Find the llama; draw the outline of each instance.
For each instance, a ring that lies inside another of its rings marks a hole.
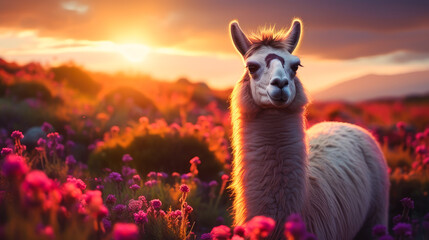
[[[347,239],[371,239],[371,227],[377,224],[387,225],[389,181],[386,162],[377,142],[367,131],[355,125],[337,122],[326,122],[317,124],[306,131],[305,109],[309,101],[301,82],[296,75],[300,65],[300,59],[292,54],[299,42],[301,35],[301,21],[295,18],[289,31],[262,30],[259,35],[246,36],[236,21],[231,22],[230,27],[231,38],[236,49],[242,56],[246,69],[242,78],[235,86],[231,95],[232,144],[234,156],[231,187],[234,197],[233,209],[235,226],[243,224],[255,216],[262,215],[273,218],[277,224],[269,239],[282,239],[285,220],[291,213],[300,213],[306,222],[308,230],[322,240]]]

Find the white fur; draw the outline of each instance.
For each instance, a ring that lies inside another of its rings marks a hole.
[[[283,239],[283,226],[290,213],[300,213],[306,222],[308,230],[313,233],[320,239],[371,239],[371,227],[377,224],[387,224],[387,215],[389,182],[386,162],[376,141],[366,130],[354,125],[336,122],[320,123],[305,131],[305,108],[308,102],[306,94],[299,79],[290,73],[290,64],[296,57],[291,55],[285,59],[284,73],[294,85],[294,98],[288,103],[276,103],[265,100],[263,94],[256,94],[269,83],[269,74],[256,80],[257,75],[246,73],[236,85],[231,96],[231,112],[233,132],[232,140],[234,156],[231,188],[235,194],[234,207],[235,224],[242,224],[258,215],[265,215],[276,220],[276,227],[270,239]],[[253,56],[260,62],[268,53],[282,50],[263,47],[255,52],[249,59]],[[283,49],[283,56],[289,56],[287,49]],[[260,69],[269,72],[274,70],[267,69]],[[278,64],[273,68],[280,69]]]

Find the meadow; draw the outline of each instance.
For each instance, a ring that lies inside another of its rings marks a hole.
[[[50,67],[34,63],[22,65],[0,59],[0,146],[1,150],[0,199],[0,239],[226,239],[265,239],[276,223],[266,217],[256,217],[243,226],[231,227],[231,194],[228,188],[232,157],[230,143],[231,127],[228,107],[230,90],[213,90],[203,83],[193,83],[183,77],[172,83],[159,81],[147,76],[130,77],[122,74],[110,75],[90,72],[72,64]],[[388,163],[391,184],[389,212],[389,226],[373,226],[374,239],[429,239],[429,95],[421,95],[353,103],[342,102],[312,103],[307,111],[308,126],[323,121],[341,121],[356,124],[369,130],[379,141]],[[285,226],[286,239],[316,239],[308,230],[298,214],[290,216]]]

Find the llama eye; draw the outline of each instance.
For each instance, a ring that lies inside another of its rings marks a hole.
[[[259,64],[255,63],[248,63],[247,65],[248,71],[249,69],[250,74],[253,74],[259,70],[260,66]]]
[[[298,72],[297,71],[300,65],[301,67],[303,66],[299,63],[297,64],[295,64],[291,66],[291,68],[294,72]]]

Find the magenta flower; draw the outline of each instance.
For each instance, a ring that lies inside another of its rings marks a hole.
[[[154,179],[157,177],[157,173],[152,171],[153,172],[149,172],[147,176],[148,177]]]
[[[162,202],[158,199],[154,199],[150,201],[150,203],[153,209],[157,210],[161,210],[160,209],[162,205]]]
[[[21,186],[22,191],[24,200],[27,204],[34,205],[40,205],[44,204],[47,198],[49,193],[54,185],[53,181],[47,177],[45,173],[41,171],[37,170],[33,170],[27,174]]]
[[[24,134],[23,136],[22,132],[18,131],[13,131],[11,135],[11,136],[13,139],[18,140],[24,138]]]
[[[138,224],[144,224],[148,222],[147,214],[143,211],[142,210],[138,211],[139,212],[133,214],[135,223]]]
[[[214,187],[218,186],[218,182],[214,180],[213,180],[209,182],[209,187]]]
[[[231,233],[230,228],[224,225],[219,225],[221,226],[214,227],[210,233],[210,236],[211,234],[213,240],[227,240],[231,237]]]
[[[122,161],[126,163],[129,162],[130,162],[134,159],[128,154],[124,154],[122,158]]]
[[[249,235],[251,239],[253,239],[266,238],[274,229],[276,223],[274,222],[276,221],[271,218],[263,216],[255,216],[257,217],[253,217],[250,221],[246,223],[246,231]]]
[[[295,214],[293,214],[289,216],[285,225],[285,235],[287,238],[290,237],[296,239],[300,239],[306,232],[306,227],[304,222],[300,216],[301,215]]]
[[[119,183],[123,181],[121,174],[116,172],[111,172],[108,177],[109,177],[109,179],[115,182]]]
[[[138,229],[137,225],[130,223],[116,223],[113,228],[113,234],[114,240],[137,240],[138,238]]]
[[[139,211],[142,207],[143,203],[141,200],[137,200],[131,199],[130,201],[129,199],[128,207],[131,212],[135,212]]]
[[[117,199],[116,199],[115,195],[111,194],[109,194],[106,199],[106,204],[110,206],[112,206],[116,203]]]
[[[190,161],[191,164],[201,164],[200,158],[196,156],[197,157],[192,158]]]
[[[396,125],[397,129],[401,131],[404,131],[406,127],[406,126],[405,122],[398,122]]]
[[[211,234],[209,233],[205,233],[201,235],[200,239],[203,240],[212,240],[213,239]]]
[[[52,141],[56,142],[60,141],[60,137],[61,138],[58,132],[55,132],[47,134],[47,138]]]
[[[401,200],[400,201],[402,204],[404,208],[413,209],[414,209],[414,202],[411,198],[407,197],[405,198],[404,198]]]
[[[223,181],[227,181],[229,178],[230,177],[226,174],[223,174],[222,177],[221,177]]]
[[[29,170],[29,167],[28,167],[24,158],[20,156],[10,154],[8,155],[7,155],[2,167],[2,171],[5,176],[10,179],[14,179],[18,180],[22,179]]]
[[[375,237],[379,237],[383,236],[387,234],[387,230],[385,226],[380,224],[379,225],[375,225],[372,230],[372,235]]]
[[[76,164],[77,161],[76,160],[73,155],[69,155],[67,156],[66,157],[65,162],[68,166],[72,166]]]
[[[405,223],[399,222],[401,223],[396,224],[392,229],[395,235],[400,236],[404,236],[409,234],[412,233],[412,228],[411,224]]]
[[[109,232],[111,230],[112,226],[112,222],[106,218],[103,218],[102,221],[104,227],[107,232]]]
[[[52,128],[53,130],[53,127],[50,123],[46,122],[44,122],[41,127],[42,131],[45,131],[43,132],[48,133]]]
[[[426,145],[420,145],[418,146],[417,146],[415,150],[416,154],[421,155],[425,154],[427,150],[425,146]]]
[[[158,178],[162,179],[166,179],[168,176],[168,174],[164,172],[158,172],[157,175]]]
[[[127,208],[128,207],[122,204],[117,204],[113,209],[113,213],[114,211],[117,215],[121,215]]]
[[[122,175],[126,177],[136,175],[137,173],[136,169],[130,168],[132,167],[124,166],[122,168]]]
[[[5,157],[10,154],[13,153],[13,149],[5,147],[6,148],[2,148],[1,152],[1,156]]]
[[[134,192],[138,190],[139,188],[140,190],[140,186],[136,184],[132,184],[129,188],[133,190]]]
[[[70,176],[67,178],[67,182],[70,182],[76,184],[76,185],[79,189],[84,190],[86,189],[86,185],[81,179],[77,179],[73,177]]]
[[[189,185],[183,184],[180,186],[180,191],[184,193],[189,193],[190,190],[188,186]]]

